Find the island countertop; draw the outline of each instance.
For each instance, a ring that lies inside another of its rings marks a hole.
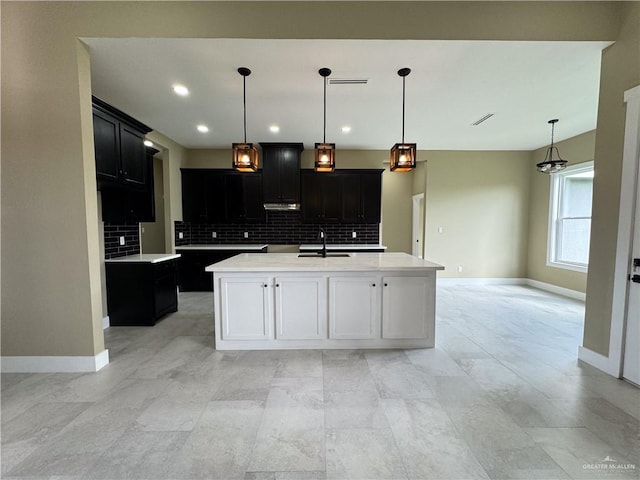
[[[214,273],[227,272],[325,272],[348,271],[405,271],[420,272],[444,270],[444,266],[403,253],[393,252],[391,253],[351,253],[345,257],[300,257],[295,253],[273,253],[259,254],[245,253],[205,267],[205,271]]]

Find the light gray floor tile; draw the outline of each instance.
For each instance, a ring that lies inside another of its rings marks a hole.
[[[466,374],[450,355],[443,350],[438,348],[420,349],[406,351],[406,354],[412,364],[424,372],[432,376],[459,376],[466,377]]]
[[[488,475],[474,456],[467,444],[458,436],[453,424],[440,404],[435,400],[383,400],[384,409],[409,477],[413,479],[444,478],[489,479]]]
[[[275,376],[278,377],[322,377],[322,352],[319,350],[286,350],[281,352],[277,365]]]
[[[408,362],[391,361],[391,363],[385,363],[377,361],[369,365],[370,369],[381,398],[403,398],[407,399],[418,398],[433,398],[435,395],[430,385],[434,382],[434,379]]]
[[[210,402],[193,431],[189,435],[180,454],[169,470],[169,478],[229,479],[244,478],[258,427],[263,413],[264,406],[261,402],[240,400],[238,401],[214,401]]]
[[[322,384],[322,378],[281,378],[274,379],[265,408],[249,466],[249,471],[320,471],[325,469],[324,416]]]
[[[632,460],[617,453],[609,446],[600,440],[586,428],[534,428],[526,430],[531,436],[572,478],[585,479],[600,479],[604,478],[619,479],[637,479],[640,474],[639,466],[636,460]]]
[[[359,479],[404,479],[408,478],[407,474],[391,431],[387,429],[377,429],[373,430],[365,429],[345,429],[341,430],[328,430],[326,434],[326,455],[327,479],[342,479],[346,480]]]
[[[325,427],[329,429],[350,428],[364,428],[368,429],[385,428],[389,427],[385,416],[380,404],[380,400],[376,391],[364,391],[362,392],[326,392],[324,400],[325,418]]]

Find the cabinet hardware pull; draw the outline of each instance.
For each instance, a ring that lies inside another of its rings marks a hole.
[[[385,288],[387,285],[388,287],[388,283],[384,283]]]
[[[373,282],[372,287],[375,287],[377,285],[374,283]]]
[[[267,284],[263,284],[263,288],[266,288],[268,285]]]
[[[281,285],[277,284],[276,283],[276,287],[279,287]]]

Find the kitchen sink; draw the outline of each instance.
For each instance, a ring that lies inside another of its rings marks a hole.
[[[299,257],[320,258],[324,258],[321,253],[301,253],[297,256]],[[346,253],[327,253],[326,256],[327,258],[332,257],[350,257],[350,254]]]

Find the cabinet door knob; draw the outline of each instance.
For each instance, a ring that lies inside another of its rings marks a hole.
[[[263,288],[266,288],[268,285],[267,284],[263,284]]]
[[[373,282],[372,287],[375,287],[377,285],[374,283]]]
[[[277,284],[276,283],[276,287],[279,287],[281,285]]]
[[[387,285],[388,287],[388,283],[384,283],[385,288]]]

